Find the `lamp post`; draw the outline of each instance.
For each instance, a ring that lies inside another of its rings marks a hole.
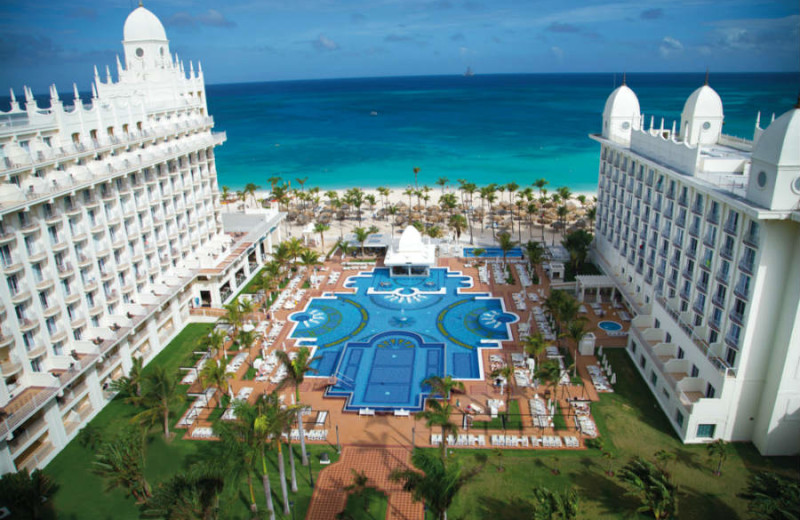
[[[311,489],[313,490],[315,486],[313,476],[313,475],[310,462],[308,465],[309,479]]]
[[[341,447],[339,439],[339,431],[338,424],[335,426],[336,434],[337,454],[341,455]]]
[[[292,519],[295,520],[295,510],[294,505],[295,505],[294,501],[289,500],[291,501],[289,502],[292,513]]]

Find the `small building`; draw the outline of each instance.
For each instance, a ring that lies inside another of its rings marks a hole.
[[[390,270],[391,276],[428,276],[430,269],[436,264],[435,244],[425,243],[420,232],[414,226],[408,226],[403,232],[397,242],[392,242],[387,251],[384,263]]]

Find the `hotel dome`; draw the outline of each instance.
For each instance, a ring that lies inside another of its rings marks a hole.
[[[687,100],[684,106],[683,113],[683,120],[685,121],[691,118],[723,118],[723,107],[721,98],[715,90],[707,85],[703,85],[692,93]]]
[[[158,18],[150,11],[140,5],[140,6],[130,13],[125,22],[124,27],[124,40],[128,42],[135,41],[166,41],[167,39],[164,27]]]
[[[754,148],[752,158],[768,164],[784,166],[800,166],[800,126],[800,101],[797,106],[776,119],[769,127],[765,129]]]
[[[617,116],[618,117],[636,117],[640,115],[640,106],[638,98],[634,92],[627,85],[623,84],[612,92],[609,96],[606,102],[603,114],[604,118]]]

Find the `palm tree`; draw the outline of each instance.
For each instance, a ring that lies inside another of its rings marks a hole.
[[[593,206],[587,210],[585,215],[588,220],[589,220],[590,224],[590,229],[594,230],[594,222],[596,218],[597,210],[597,208]]]
[[[535,358],[538,366],[542,356],[546,352],[547,343],[543,335],[539,332],[527,336],[524,340],[524,349],[527,354]]]
[[[310,272],[313,268],[315,270],[318,266],[322,265],[319,254],[318,252],[307,249],[301,253],[300,258],[300,264],[307,268]]]
[[[661,449],[654,453],[655,464],[658,469],[668,474],[667,467],[670,462],[676,458],[675,452],[665,450]]]
[[[577,518],[579,510],[579,495],[574,489],[569,488],[561,492],[555,491],[542,487],[533,488],[534,499],[532,504],[533,512],[532,520],[571,520]]]
[[[223,304],[226,314],[224,318],[233,328],[231,335],[232,341],[236,341],[239,329],[240,329],[243,323],[243,318],[238,298],[236,298],[228,304]]]
[[[307,466],[308,460],[305,443],[302,418],[302,407],[299,407],[300,397],[299,386],[302,384],[307,373],[317,373],[317,369],[310,367],[319,357],[311,358],[311,352],[307,347],[303,346],[299,350],[294,360],[290,359],[287,353],[283,351],[277,350],[276,353],[278,360],[286,369],[286,375],[282,381],[278,384],[278,389],[281,389],[288,385],[293,385],[295,392],[295,401],[298,405],[297,412],[297,417],[301,446],[301,457],[302,465]]]
[[[253,358],[252,348],[257,340],[261,337],[257,331],[253,330],[242,330],[239,335],[238,342],[240,349],[246,349],[248,353],[249,364],[252,366]]]
[[[344,488],[345,491],[355,496],[361,496],[363,499],[365,512],[369,510],[369,495],[364,492],[368,489],[367,487],[368,477],[364,471],[357,471],[351,467],[351,471],[353,478],[352,483]]]
[[[575,343],[574,358],[575,359],[573,377],[575,377],[577,372],[577,366],[580,354],[579,347],[580,342],[588,332],[586,328],[586,320],[582,318],[572,320],[568,323],[566,335]]]
[[[439,238],[443,235],[442,229],[438,226],[433,226],[429,227],[426,232],[429,237],[434,239]]]
[[[430,387],[430,392],[429,397],[434,398],[444,399],[449,402],[452,391],[457,390],[461,392],[465,392],[465,387],[462,381],[455,380],[450,374],[444,377],[434,375],[429,377],[422,381],[421,385]]]
[[[204,387],[214,386],[219,392],[218,407],[222,406],[222,396],[230,389],[229,380],[233,375],[227,372],[226,366],[222,364],[219,360],[210,359],[205,364],[199,375],[199,379]]]
[[[707,452],[709,459],[716,460],[717,464],[716,469],[713,474],[716,476],[721,476],[721,468],[728,455],[728,443],[722,439],[718,439],[707,445]]]
[[[233,405],[236,419],[232,421],[221,422],[217,427],[219,436],[226,453],[222,461],[228,466],[229,474],[229,481],[240,483],[243,476],[246,479],[249,493],[251,512],[256,513],[257,507],[253,482],[254,465],[262,446],[262,438],[256,433],[255,424],[258,413],[255,406],[243,401],[238,401]],[[271,495],[267,494],[267,506],[271,506]],[[264,473],[266,477],[266,467]]]
[[[110,387],[113,391],[118,392],[124,396],[135,399],[141,395],[142,370],[143,362],[142,358],[135,356],[132,360],[132,364],[127,376],[120,377],[119,379],[112,381]]]
[[[414,167],[413,170],[415,181],[415,189],[418,185],[418,174],[420,171],[420,167]]]
[[[497,235],[499,248],[503,251],[503,263],[505,268],[507,261],[507,253],[515,247],[517,243],[511,239],[510,234],[504,232]]]
[[[142,511],[142,516],[146,518],[166,518],[172,520],[217,520],[219,511],[218,497],[224,486],[225,481],[219,469],[207,468],[198,469],[193,467],[188,474],[178,473],[165,482],[160,483]]]
[[[494,379],[500,377],[506,380],[506,401],[505,412],[507,419],[510,419],[510,411],[511,389],[511,381],[514,376],[514,367],[507,364],[491,372],[490,377]]]
[[[570,254],[574,272],[578,274],[582,268],[588,254],[593,238],[592,234],[585,230],[580,229],[563,236],[562,244]]]
[[[259,405],[263,413],[256,418],[254,425],[261,438],[268,442],[276,449],[278,456],[279,480],[281,484],[281,490],[283,501],[283,516],[288,516],[290,512],[282,442],[282,435],[290,426],[296,407],[291,406],[282,408],[276,391],[261,398],[264,402]]]
[[[638,498],[641,504],[636,513],[651,512],[656,520],[665,520],[676,516],[678,508],[677,486],[670,481],[669,477],[665,472],[661,471],[651,463],[637,456],[633,458],[623,467],[619,470],[617,476],[628,488],[628,495]]]
[[[297,267],[297,259],[305,248],[304,244],[298,237],[293,237],[286,241],[282,243],[286,245],[288,251],[289,257],[292,258],[292,267],[295,271]]]
[[[454,423],[450,422],[450,418],[453,412],[453,407],[447,402],[442,402],[432,399],[427,399],[427,409],[420,412],[415,415],[415,419],[422,419],[426,421],[426,427],[431,428],[437,426],[441,428],[442,435],[441,450],[441,455],[443,462],[446,456],[447,435],[457,433],[457,427]]]
[[[418,470],[408,469],[396,469],[390,475],[390,480],[403,483],[403,489],[411,493],[414,500],[423,502],[437,520],[447,520],[447,510],[460,490],[484,468],[483,464],[478,465],[468,471],[463,470],[460,459],[455,459],[446,463],[444,459],[437,458],[428,452],[420,450],[415,450],[412,455],[412,463]]]
[[[45,518],[45,512],[49,507],[50,502],[48,500],[56,490],[57,486],[47,474],[38,469],[29,474],[28,469],[24,468],[18,472],[6,474],[0,478],[0,503],[9,508],[15,518],[25,518],[33,520]]]
[[[545,187],[548,183],[547,179],[541,178],[539,179],[533,183],[533,186],[537,188],[540,192],[540,196],[543,196],[545,192]]]
[[[169,419],[170,407],[181,400],[183,396],[178,390],[178,379],[174,373],[169,373],[163,366],[156,366],[143,378],[142,394],[137,402],[146,409],[132,418],[150,424],[156,423],[159,419],[163,420],[164,435],[167,440],[170,436],[169,425]]]
[[[261,190],[261,186],[258,186],[253,183],[250,183],[246,184],[243,190],[246,196],[250,196],[255,202],[255,194],[260,188]]]
[[[467,219],[463,215],[459,214],[455,214],[450,216],[448,223],[451,229],[452,228],[456,235],[456,241],[460,241],[460,237],[463,231],[468,225]]]
[[[541,263],[545,252],[544,246],[540,242],[536,242],[531,240],[526,243],[525,247],[528,260],[531,271],[535,273],[536,271],[536,266]]]
[[[356,240],[360,243],[361,255],[365,256],[364,244],[369,236],[369,230],[361,227],[357,227],[353,229]]]
[[[612,464],[614,457],[613,453],[607,450],[602,452],[602,456],[607,462],[608,463],[606,471],[606,475],[611,476],[613,476]]]
[[[227,186],[222,186],[221,195],[222,202],[225,203],[227,202],[230,195],[230,188]]]
[[[754,520],[797,520],[798,503],[800,505],[800,483],[795,479],[768,472],[759,472],[750,476],[747,489],[740,496],[749,502],[748,510]]]
[[[151,495],[151,489],[144,473],[145,460],[144,445],[144,432],[134,428],[128,428],[114,439],[102,444],[95,456],[93,472],[106,480],[106,491],[121,487],[140,504],[145,502]]]
[[[442,194],[444,194],[446,185],[448,184],[449,180],[447,177],[439,177],[436,181],[435,183],[440,186],[442,190]]]
[[[556,399],[557,388],[561,378],[561,369],[556,360],[549,360],[542,363],[537,367],[535,374],[536,378],[538,379],[547,386],[551,386],[553,398]]]
[[[214,329],[208,334],[200,338],[198,342],[200,348],[208,352],[211,357],[215,357],[216,355],[224,345],[225,337],[225,333],[219,329]]]
[[[271,190],[274,191],[276,187],[282,180],[283,179],[279,176],[272,176],[267,179],[267,181],[270,185]]]

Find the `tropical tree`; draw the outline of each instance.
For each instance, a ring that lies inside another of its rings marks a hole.
[[[547,386],[549,385],[552,389],[553,398],[555,399],[558,385],[560,381],[562,372],[557,360],[549,360],[540,364],[535,371],[535,375],[537,379]]]
[[[361,255],[363,256],[365,255],[364,244],[369,236],[369,230],[361,227],[357,227],[353,229],[356,241],[360,243]]]
[[[623,467],[618,471],[617,476],[628,488],[627,494],[638,499],[641,505],[635,512],[639,513],[649,512],[658,520],[664,520],[676,517],[678,510],[677,486],[671,481],[668,475],[649,462],[637,456],[633,458]]]
[[[165,439],[170,437],[169,424],[169,415],[171,406],[182,400],[183,396],[178,391],[178,380],[175,374],[167,371],[164,367],[156,365],[145,376],[143,380],[141,397],[137,400],[139,405],[146,409],[134,416],[133,420],[145,423],[154,424],[160,420],[163,421]]]
[[[330,227],[328,224],[317,222],[314,227],[314,232],[319,233],[321,244],[323,251],[325,250],[324,233],[330,229]]]
[[[261,190],[261,186],[256,185],[253,183],[247,183],[243,189],[245,196],[248,196],[252,198],[255,203],[255,194],[260,188]]]
[[[602,452],[602,456],[607,462],[606,475],[613,476],[612,463],[614,459],[614,455],[610,450],[606,450]]]
[[[285,466],[282,442],[282,435],[291,426],[292,416],[295,412],[295,406],[282,406],[277,393],[273,392],[262,397],[258,405],[261,412],[254,422],[255,431],[260,435],[261,439],[269,443],[277,452],[279,473],[283,503],[283,514],[287,517],[290,513],[290,507],[286,482]],[[266,464],[264,463],[264,473],[266,479]],[[265,481],[265,493],[268,485],[268,481]],[[290,457],[293,457],[290,450]]]
[[[585,215],[588,220],[589,220],[590,224],[590,229],[594,230],[594,222],[596,218],[597,210],[598,209],[594,206],[587,210]]]
[[[579,510],[579,495],[574,489],[570,488],[560,492],[543,487],[538,487],[533,489],[534,498],[532,504],[532,520],[569,520],[577,518]]]
[[[289,257],[292,259],[292,267],[295,271],[297,267],[297,260],[301,253],[306,249],[303,243],[298,237],[293,237],[286,241],[282,243],[286,245]]]
[[[422,381],[421,385],[424,387],[430,387],[430,392],[429,397],[443,399],[449,402],[452,391],[457,390],[461,392],[465,392],[465,387],[462,381],[454,380],[451,374],[444,377],[434,375],[429,377]]]
[[[574,366],[573,377],[575,377],[577,372],[577,367],[580,354],[579,345],[581,341],[588,332],[586,328],[586,320],[582,318],[572,320],[568,324],[566,334],[574,343],[575,348],[574,351],[574,357],[575,361]]]
[[[660,449],[654,453],[654,462],[657,468],[665,473],[669,474],[668,471],[668,464],[676,458],[676,454],[672,451],[668,451],[664,449]]]
[[[510,419],[511,382],[514,376],[514,366],[507,364],[499,368],[498,368],[491,372],[490,377],[494,379],[499,377],[504,379],[506,382],[505,401],[506,399],[505,408],[505,414],[507,419]]]
[[[364,511],[369,511],[369,499],[370,495],[366,493],[367,485],[369,479],[365,471],[357,471],[351,467],[352,479],[352,483],[344,487],[345,491],[356,496],[362,496]]]
[[[27,467],[15,473],[7,473],[0,478],[0,503],[9,508],[15,518],[37,520],[45,517],[50,503],[47,499],[53,495],[57,487],[50,477],[44,472],[38,469],[29,474]]]
[[[504,232],[497,235],[499,248],[503,251],[503,263],[506,267],[507,259],[507,253],[515,247],[517,243],[513,241],[510,234]]]
[[[456,241],[460,241],[460,237],[465,228],[467,228],[468,224],[467,219],[463,215],[459,214],[455,214],[450,216],[448,223],[449,227],[453,230],[456,236]]]
[[[797,520],[800,509],[800,483],[796,479],[769,472],[758,472],[750,476],[747,489],[740,496],[748,501],[748,510],[753,520]]]
[[[716,476],[721,476],[721,469],[723,462],[727,459],[728,453],[728,443],[720,438],[707,445],[707,452],[709,459],[716,462],[716,468],[713,474]]]
[[[222,186],[221,193],[221,198],[223,203],[225,203],[228,201],[230,194],[230,188],[227,186]]]
[[[486,250],[487,249],[478,247],[479,248],[473,248],[472,252],[473,256],[473,257],[478,258],[482,257],[486,252]]]
[[[447,177],[440,177],[436,180],[436,184],[440,186],[442,190],[442,194],[444,194],[446,185],[448,184],[449,180]]]
[[[267,179],[267,181],[270,185],[271,190],[274,191],[276,187],[282,180],[283,179],[279,176],[272,176]]]
[[[209,359],[205,364],[200,372],[199,379],[204,387],[214,386],[219,392],[218,407],[222,406],[222,396],[230,389],[229,381],[233,374],[228,373],[226,366],[222,364],[219,360]]]
[[[310,373],[314,374],[318,371],[310,366],[312,363],[319,359],[319,357],[311,358],[311,352],[305,345],[299,349],[295,358],[291,360],[286,352],[278,350],[275,351],[277,357],[280,364],[286,368],[286,375],[276,388],[281,389],[289,385],[294,386],[295,397],[295,401],[298,405],[297,412],[297,418],[301,447],[301,457],[302,465],[307,466],[308,460],[305,443],[302,416],[302,407],[299,406],[300,400],[299,386],[303,383],[306,374]]]
[[[232,340],[235,341],[238,335],[239,330],[243,324],[243,316],[238,298],[236,298],[228,304],[223,304],[223,308],[226,313],[224,318],[233,328],[231,335]]]
[[[253,330],[242,330],[239,335],[238,340],[238,344],[240,349],[246,349],[248,353],[250,366],[252,366],[252,362],[254,358],[253,354],[252,349],[255,343],[261,336],[257,331]]]
[[[216,520],[219,516],[219,510],[218,497],[224,486],[225,481],[219,469],[206,468],[200,469],[192,468],[188,474],[178,473],[168,480],[159,484],[151,497],[143,508],[142,516],[146,518],[163,518],[169,520]]]
[[[525,248],[528,259],[529,265],[531,272],[536,273],[536,267],[542,262],[545,250],[541,242],[531,241],[526,242]]]
[[[93,472],[106,480],[106,491],[121,487],[129,496],[133,496],[137,503],[144,503],[151,495],[151,488],[144,474],[145,463],[144,432],[136,428],[128,428],[111,440],[102,444],[96,454],[93,463]]]
[[[543,335],[539,332],[527,336],[524,340],[524,349],[527,354],[535,358],[538,366],[542,356],[546,351],[547,343]]]
[[[449,420],[454,410],[452,406],[447,402],[443,402],[433,399],[427,399],[427,409],[420,412],[415,415],[415,419],[420,419],[425,420],[428,428],[441,427],[442,439],[440,447],[442,460],[444,461],[446,457],[447,435],[457,433],[457,426]]]
[[[427,229],[426,233],[430,238],[434,238],[434,239],[442,237],[443,233],[442,229],[438,226],[434,225]]]
[[[250,509],[254,514],[258,511],[253,483],[253,476],[256,459],[262,448],[262,440],[256,432],[255,423],[258,413],[256,406],[241,400],[234,403],[235,420],[222,422],[216,427],[216,432],[220,438],[226,455],[221,459],[227,467],[228,481],[238,483],[244,478],[247,483],[250,501]],[[266,494],[268,510],[271,506],[271,494]],[[263,475],[267,476],[266,467]]]
[[[111,383],[110,387],[113,391],[118,392],[122,395],[135,400],[141,395],[141,386],[143,361],[141,357],[134,357],[128,375],[119,378]]]
[[[562,244],[569,253],[573,266],[575,274],[580,272],[587,257],[593,238],[592,234],[585,230],[580,229],[566,235],[562,241]]]
[[[310,272],[318,267],[322,264],[319,253],[309,249],[307,249],[301,253],[300,258],[300,264],[304,266]]]
[[[390,480],[403,483],[403,490],[410,492],[414,500],[423,502],[437,520],[447,520],[447,510],[460,490],[482,470],[484,465],[480,464],[466,471],[462,468],[461,460],[457,458],[446,463],[444,459],[437,458],[428,452],[421,450],[415,450],[412,455],[411,460],[416,469],[402,469],[394,470],[390,475]]]

